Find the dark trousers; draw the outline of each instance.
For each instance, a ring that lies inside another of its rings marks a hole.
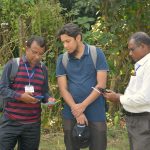
[[[130,145],[130,150],[150,150],[150,115],[146,116],[126,116],[126,122],[128,133]]]
[[[0,124],[0,150],[13,150],[18,140],[18,150],[38,150],[40,139],[40,123],[24,124],[19,124],[14,121],[8,120]]]
[[[106,122],[90,122],[89,120],[89,126],[91,134],[91,139],[90,143],[89,150],[106,150],[107,144],[107,131]],[[74,147],[76,147],[75,144],[77,143],[73,143],[72,134],[72,130],[76,122],[75,120],[69,120],[63,119],[63,123],[64,137],[64,141],[66,148],[66,150],[81,150]]]

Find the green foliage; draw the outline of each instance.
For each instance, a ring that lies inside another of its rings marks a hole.
[[[3,69],[3,68],[0,64],[0,77],[1,77]]]
[[[150,31],[149,29],[150,27],[150,14],[150,2],[149,0],[139,1],[140,0],[133,1],[129,0],[113,1],[104,1],[100,0],[96,2],[100,4],[95,7],[98,7],[101,15],[97,18],[97,22],[92,26],[92,30],[85,33],[84,38],[88,43],[98,45],[96,46],[101,47],[106,55],[110,69],[107,87],[113,90],[123,93],[126,87],[129,80],[130,75],[133,69],[133,66],[130,59],[128,55],[127,44],[128,39],[131,34],[138,31],[144,31],[148,33],[149,35]],[[115,112],[119,110],[120,106],[117,105],[119,104],[111,104],[109,112],[113,115],[111,116],[115,116],[115,121],[116,123],[119,118],[115,114]]]
[[[92,22],[96,19],[93,18],[85,17],[79,17],[73,21],[75,23],[79,25],[83,28],[87,30],[87,31],[90,30],[90,22]]]
[[[34,34],[37,34],[42,36],[46,38],[49,52],[55,49],[55,53],[57,53],[55,43],[55,36],[57,29],[64,23],[63,19],[60,15],[61,8],[58,2],[52,0],[50,3],[48,0],[41,0],[39,1],[29,0],[13,1],[7,0],[2,0],[0,4],[1,6],[0,13],[1,17],[0,19],[0,23],[8,23],[8,25],[7,29],[3,28],[1,28],[1,41],[2,41],[0,46],[2,46],[1,49],[2,58],[6,56],[6,52],[8,56],[7,60],[8,58],[15,56],[15,51],[19,49],[20,54],[22,54],[23,48],[24,46],[25,48],[25,42],[27,38]],[[3,61],[5,62],[8,60]]]
[[[45,131],[45,129],[49,130],[49,129],[53,131],[53,132],[56,131],[57,131],[57,132],[62,130],[61,121],[62,123],[61,116],[62,104],[61,100],[58,100],[58,98],[56,103],[51,109],[46,106],[43,103],[42,106],[42,126]]]
[[[110,77],[113,81],[114,74],[116,79],[115,86],[116,87],[111,87],[111,82],[110,84],[110,88],[120,91],[123,91],[126,85],[128,78],[129,75],[130,77],[130,71],[132,66],[130,61],[128,57],[127,58],[128,53],[127,48],[127,41],[129,37],[133,32],[140,31],[144,31],[149,32],[149,28],[148,23],[150,26],[150,22],[149,15],[147,15],[150,11],[149,7],[148,6],[150,5],[150,1],[138,1],[123,0],[119,1],[109,1],[101,2],[101,5],[99,5],[99,8],[102,14],[98,19],[97,23],[93,26],[93,36],[96,40],[96,44],[101,46],[108,55],[107,58],[109,62],[111,71],[110,73]]]
[[[70,0],[71,3],[71,7],[70,5],[66,5],[66,2],[62,0],[60,0],[61,3],[64,9],[63,8],[62,14],[65,15],[66,21],[66,22],[70,22],[71,21],[75,23],[76,23],[81,26],[84,32],[89,31],[91,28],[91,24],[94,24],[97,17],[96,13],[97,11],[96,2],[91,0],[81,0],[83,1],[79,0]]]

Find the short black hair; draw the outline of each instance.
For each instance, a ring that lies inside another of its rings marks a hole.
[[[38,45],[42,48],[45,48],[46,50],[46,43],[44,38],[43,37],[34,35],[35,36],[33,36],[27,40],[26,45],[26,46],[30,48],[33,42],[36,41]]]
[[[81,35],[81,40],[82,38],[82,32],[80,28],[77,24],[71,23],[67,23],[69,24],[66,24],[59,30],[57,34],[57,38],[59,39],[61,35],[65,34],[74,38],[78,37],[77,36],[77,35]]]
[[[150,46],[150,37],[147,33],[143,32],[137,32],[133,34],[129,39],[129,41],[132,39],[134,39],[136,45],[140,46],[142,43],[148,46]]]

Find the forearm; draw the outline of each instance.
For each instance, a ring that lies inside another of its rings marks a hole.
[[[71,107],[69,108],[71,108],[76,104],[71,94],[70,93],[67,89],[64,89],[60,91],[61,95],[66,103]]]
[[[0,95],[1,95],[6,98],[12,98],[16,99],[20,97],[22,95],[13,90],[9,88],[9,86],[7,84],[7,83],[2,82],[4,83],[0,82]]]
[[[100,90],[99,92],[99,88],[106,88],[107,74],[107,72],[105,71],[98,71],[97,74],[97,85],[94,87],[90,87],[93,89],[89,96],[85,99],[82,103],[85,109],[88,105],[89,105],[94,101],[102,94]]]
[[[101,92],[95,87],[90,87],[94,89],[93,90],[89,96],[84,100],[82,101],[83,102],[75,105],[74,106],[73,108],[72,106],[72,112],[75,117],[75,118],[79,116],[84,112],[88,105],[89,105],[98,98],[101,94]]]
[[[97,99],[101,94],[101,93],[102,92],[98,91],[97,86],[96,87],[95,86],[93,90],[88,97],[82,102],[82,106],[83,104],[85,108]]]
[[[129,106],[136,107],[148,105],[150,105],[150,100],[145,97],[144,94],[139,92],[140,93],[138,93],[131,95],[124,95],[120,96],[120,100],[121,104]]]
[[[102,82],[101,80],[100,83],[99,83],[94,87],[90,87],[93,89],[89,96],[81,103],[83,104],[85,108],[93,102],[102,94],[100,90],[98,89],[100,88],[104,88],[105,90],[106,86],[106,79]]]

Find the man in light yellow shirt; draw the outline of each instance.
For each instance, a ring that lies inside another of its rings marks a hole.
[[[150,148],[150,38],[146,33],[142,32],[137,32],[131,36],[128,42],[129,55],[131,56],[136,63],[135,64],[135,75],[131,77],[130,81],[125,91],[124,95],[110,91],[108,92],[110,93],[104,93],[104,96],[109,100],[113,102],[119,102],[122,104],[125,111],[126,117],[126,121],[129,138],[130,144],[130,149],[133,150],[149,150]]]

